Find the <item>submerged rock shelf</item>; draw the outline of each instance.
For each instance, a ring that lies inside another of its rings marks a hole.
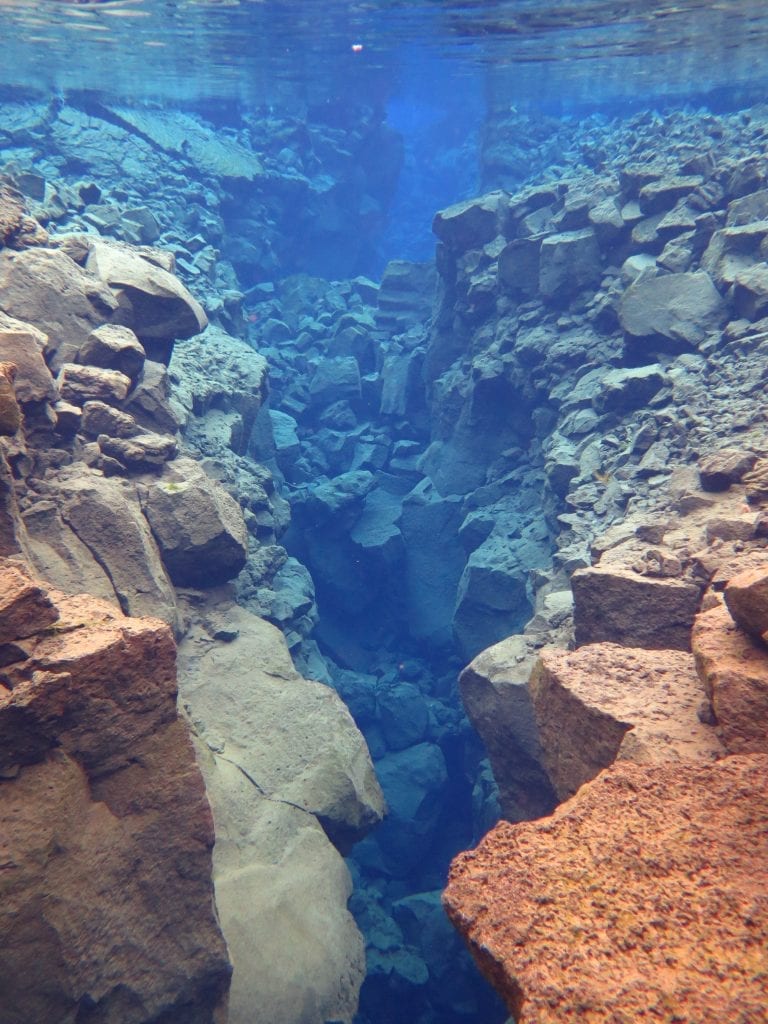
[[[670,770],[681,791],[662,813],[688,815],[692,779],[706,776],[716,804],[743,766],[746,792],[761,765],[731,756],[764,754],[764,618],[735,611],[757,602],[768,562],[763,514],[768,443],[760,401],[768,349],[764,272],[768,121],[760,108],[716,117],[705,111],[539,123],[509,112],[488,124],[480,174],[490,191],[435,215],[436,263],[388,262],[379,282],[372,279],[383,218],[397,178],[398,139],[368,111],[358,110],[346,133],[269,114],[219,132],[192,114],[61,105],[7,104],[0,112],[6,180],[0,187],[0,382],[2,550],[59,589],[109,601],[114,614],[157,616],[177,634],[179,691],[213,809],[216,901],[233,968],[229,1022],[249,1021],[257,1001],[271,1024],[322,1024],[326,1020],[467,1024],[506,1017],[471,969],[439,903],[450,859],[505,817],[477,852],[457,860],[447,898],[450,915],[520,1022],[544,1022],[544,1003],[566,1014],[588,1001],[593,1022],[610,1021],[624,990],[565,983],[551,925],[504,889],[519,866],[533,910],[559,872],[560,827],[599,831],[620,848],[627,791],[661,802]],[[630,854],[619,872],[608,857],[597,875],[605,921],[576,900],[567,911],[578,936],[645,905],[642,889],[611,899],[643,866]],[[688,1006],[683,973],[652,998],[699,1023],[722,1019],[725,1004],[705,987]],[[112,1006],[97,964],[61,996],[87,1020]],[[733,1004],[750,1019],[764,991],[750,959],[736,975],[713,954]],[[13,666],[32,656],[22,642],[44,625],[8,636],[7,703],[18,699]],[[516,928],[539,928],[546,975],[534,969],[535,949],[516,959]],[[674,904],[688,863],[684,842],[671,860],[664,897]],[[706,937],[680,922],[672,956],[683,961]],[[553,861],[531,890],[518,847]],[[484,888],[497,873],[499,920],[486,921]],[[17,994],[16,1020],[44,1019]],[[631,1006],[656,1005],[638,980]]]

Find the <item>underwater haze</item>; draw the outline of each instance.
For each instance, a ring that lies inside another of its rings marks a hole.
[[[701,292],[702,255],[733,201],[760,194],[739,225],[768,211],[768,7],[763,0],[569,0],[464,0],[0,0],[0,169],[51,236],[98,237],[173,254],[173,269],[208,314],[208,363],[193,366],[196,341],[147,350],[179,411],[180,453],[197,459],[239,501],[248,529],[248,558],[232,589],[233,601],[281,629],[299,671],[338,692],[365,738],[390,811],[382,824],[356,843],[321,822],[346,858],[354,889],[348,903],[367,945],[357,1024],[503,1024],[509,1013],[477,970],[440,906],[449,866],[502,816],[516,822],[549,814],[558,801],[533,740],[521,738],[504,770],[467,719],[457,680],[470,661],[511,636],[526,638],[510,665],[563,638],[571,623],[570,573],[589,564],[592,539],[659,488],[669,460],[692,461],[709,398],[680,380],[701,370],[694,328],[707,337],[724,322],[715,284]],[[619,318],[622,292],[645,273],[679,279],[686,322],[628,330]],[[235,996],[233,1024],[352,1024],[348,1004],[316,1009],[309,995],[293,1016],[267,1020]],[[692,413],[686,427],[642,421],[648,408],[661,409],[677,387]],[[248,419],[253,354],[267,361],[268,401]],[[106,475],[130,476],[117,457],[97,463]],[[95,459],[96,431],[74,450]],[[227,386],[201,385],[221,371]]]

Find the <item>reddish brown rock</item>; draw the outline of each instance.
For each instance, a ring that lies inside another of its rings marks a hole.
[[[58,398],[52,375],[43,358],[43,353],[47,340],[46,335],[31,325],[0,312],[0,359],[13,363],[17,368],[16,392],[18,401],[23,405],[31,402],[54,401]]]
[[[692,582],[671,578],[651,578],[623,568],[598,566],[574,571],[571,581],[574,597],[574,626],[577,645],[602,642],[618,643],[624,646],[657,649],[690,650],[690,632],[700,599],[701,588]]]
[[[642,1020],[681,1024],[758,1024],[768,1018],[768,756],[729,757],[714,764],[616,765],[591,782],[549,819],[516,825],[502,822],[477,847],[454,860],[444,899],[448,914],[467,942],[483,973],[502,995],[519,1024],[633,1024]]]
[[[725,753],[712,727],[702,723],[696,713],[708,701],[691,655],[680,651],[648,651],[604,643],[589,645],[572,652],[551,649],[542,651],[529,682],[542,750],[542,760],[560,800],[571,796],[584,784],[617,759],[649,764],[680,760],[713,760]]]
[[[697,616],[692,641],[697,670],[709,695],[724,745],[730,753],[768,752],[768,654],[763,643],[754,640],[736,625],[725,606],[719,605]]]
[[[732,617],[741,628],[755,637],[763,638],[768,630],[768,559],[766,559],[762,568],[747,570],[736,575],[727,583],[724,594],[726,603]]]
[[[717,492],[726,490],[733,484],[738,482],[754,467],[757,457],[753,452],[746,451],[739,449],[724,449],[702,457],[699,463],[699,475],[701,486],[705,491]]]
[[[58,613],[46,591],[41,585],[35,582],[21,566],[10,563],[4,563],[0,575],[0,644],[26,638],[40,632],[53,624],[58,617]]]
[[[4,865],[0,911],[0,1002],[3,1020],[38,1022],[61,1021],[190,1024],[213,1024],[225,1004],[230,969],[213,907],[211,875],[212,819],[188,735],[175,710],[175,649],[168,627],[159,621],[126,619],[113,606],[89,597],[65,598],[51,593],[61,615],[56,623],[23,645],[26,656],[5,668],[0,693],[0,862]],[[9,581],[6,567],[1,586]]]

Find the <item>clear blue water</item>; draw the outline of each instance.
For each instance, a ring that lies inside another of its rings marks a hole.
[[[250,147],[274,169],[292,148],[310,185],[295,208],[269,183],[252,188],[230,182],[222,190],[217,238],[209,239],[205,220],[183,225],[182,237],[197,233],[220,249],[233,268],[232,287],[246,293],[300,271],[331,279],[381,275],[389,259],[431,260],[436,247],[430,224],[437,209],[501,184],[484,155],[501,124],[554,135],[553,125],[569,126],[592,114],[600,125],[636,111],[703,108],[722,112],[764,100],[768,83],[768,6],[764,0],[649,2],[642,0],[578,0],[552,4],[535,0],[451,0],[338,2],[334,0],[117,0],[89,2],[0,0],[0,106],[28,100],[112,118],[116,107],[152,113],[178,109],[192,114],[214,135]],[[445,752],[453,785],[442,813],[443,834],[413,878],[387,879],[379,887],[391,902],[440,885],[450,856],[473,840],[465,772],[468,745],[459,735]],[[459,661],[456,652],[425,650],[401,634],[403,609],[390,609],[393,621],[385,620],[377,671],[380,684],[423,683],[448,704]],[[413,1024],[497,1024],[505,1015],[468,971],[445,981],[445,1003],[415,1002]],[[29,154],[50,174],[54,168],[73,184],[85,175],[106,189],[121,184],[106,147],[102,181],[98,159],[55,158],[30,143]],[[379,976],[364,1005],[364,1024],[399,1024],[412,992],[387,989]],[[335,174],[344,186],[331,214],[318,203],[307,211],[300,204],[319,193],[321,179]],[[333,640],[333,597],[317,578],[321,617],[328,612],[326,636]],[[261,311],[254,300],[242,333],[258,345]],[[331,137],[340,150],[360,131],[370,138],[339,160],[327,147]],[[549,169],[530,156],[513,185]],[[425,441],[422,423],[392,439],[408,444]],[[172,187],[173,158],[157,170],[163,190]],[[281,398],[280,364],[273,364],[275,402]],[[369,840],[361,858],[375,864],[378,854]],[[290,124],[287,144],[275,143],[282,124]],[[297,553],[311,558],[310,544],[298,537]],[[142,186],[149,206],[155,181],[147,179]],[[300,152],[304,128],[315,141]],[[449,933],[439,932],[441,943],[458,941]],[[411,658],[403,680],[399,661]],[[369,738],[381,742],[374,721]]]

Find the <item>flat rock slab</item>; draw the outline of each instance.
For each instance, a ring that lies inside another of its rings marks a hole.
[[[765,727],[768,717],[768,652],[762,642],[753,639],[736,625],[725,607],[717,606],[697,616],[693,631],[693,651],[698,672],[710,697],[724,745],[730,753],[768,752],[768,734]]]
[[[643,275],[625,290],[618,309],[622,328],[631,338],[647,338],[666,339],[672,349],[682,351],[696,346],[721,325],[726,315],[725,305],[707,272],[700,271],[693,273],[674,274],[652,277]]]
[[[700,589],[697,584],[673,578],[658,578],[640,575],[632,570],[596,566],[575,571],[571,580],[574,597],[574,625],[577,645],[602,642],[618,643],[624,646],[657,649],[690,650],[690,633],[700,600]]]
[[[560,799],[566,799],[617,759],[649,764],[677,761],[711,761],[726,754],[713,728],[700,722],[697,712],[708,700],[691,655],[680,651],[650,651],[602,643],[585,646],[573,652],[551,649],[542,651],[529,682],[545,767]]]
[[[589,784],[548,819],[533,823],[499,824],[473,852],[462,854],[454,861],[444,899],[448,914],[467,942],[484,975],[501,994],[519,1024],[615,1024],[649,1020],[687,1024],[756,1024],[767,1019],[768,989],[768,756],[729,757],[712,765],[616,765]]]

